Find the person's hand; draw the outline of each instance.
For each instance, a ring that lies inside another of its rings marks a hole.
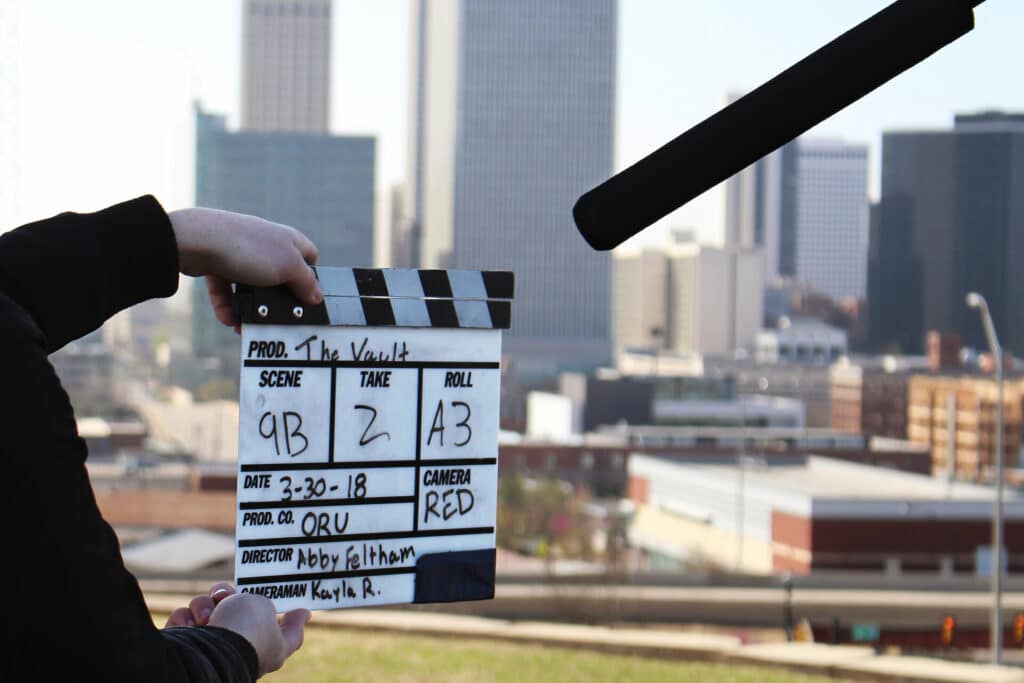
[[[216,605],[229,596],[235,594],[235,589],[230,583],[222,582],[213,585],[207,594],[197,596],[191,600],[188,607],[178,608],[171,613],[165,627],[206,625]]]
[[[231,281],[257,286],[287,284],[302,302],[318,305],[324,298],[310,265],[316,264],[317,250],[314,244],[298,230],[252,216],[205,208],[190,208],[169,212],[169,216],[177,243],[180,272],[193,276],[205,276],[213,308],[218,319],[226,325],[233,327],[231,299]]]
[[[292,610],[284,614],[281,623],[277,621],[273,603],[265,597],[253,594],[238,594],[229,582],[216,583],[207,594],[193,598],[188,607],[181,607],[173,611],[164,627],[207,625],[216,626],[234,631],[248,640],[253,646],[259,661],[260,676],[279,669],[287,658],[302,645],[304,634],[304,627],[311,617],[310,611],[305,609]]]
[[[296,609],[285,613],[279,624],[272,601],[260,595],[246,593],[230,595],[218,603],[209,618],[209,625],[229,629],[243,636],[254,646],[258,659],[260,676],[279,669],[288,657],[300,647],[303,641],[305,625],[312,616],[308,609]]]

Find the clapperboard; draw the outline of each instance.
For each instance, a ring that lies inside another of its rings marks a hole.
[[[237,590],[269,596],[280,611],[296,608],[325,609],[395,603],[488,599],[494,591],[501,329],[509,328],[514,279],[511,272],[315,267],[326,300],[318,306],[302,306],[286,288],[238,287],[235,301],[242,327],[235,576]]]

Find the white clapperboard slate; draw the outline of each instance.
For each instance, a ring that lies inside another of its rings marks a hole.
[[[242,341],[235,575],[237,590],[271,597],[278,612],[295,608],[328,609],[380,604],[441,602],[493,598],[494,586],[501,329],[509,328],[514,277],[511,272],[315,267],[326,297],[320,306],[302,306],[286,288],[237,287],[235,303],[242,326]]]

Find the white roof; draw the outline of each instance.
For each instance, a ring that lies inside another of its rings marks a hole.
[[[107,421],[102,418],[96,417],[82,417],[76,419],[77,430],[80,437],[85,438],[106,438],[110,436],[112,432],[110,425]]]
[[[993,487],[960,482],[948,482],[938,478],[818,456],[783,456],[775,458],[747,458],[742,476],[747,494],[773,501],[775,507],[802,515],[812,514],[817,517],[894,517],[988,518],[995,495]],[[672,461],[651,456],[635,455],[629,460],[629,473],[650,478],[661,483],[662,492],[670,479],[679,482],[675,488],[680,497],[687,498],[692,487],[729,489],[737,479],[737,465],[734,460]],[[1004,494],[1004,509],[1008,518],[1024,519],[1024,497],[1008,489]]]
[[[122,555],[126,566],[133,571],[172,572],[192,572],[233,559],[235,547],[234,539],[230,536],[198,529],[185,529],[161,536],[155,539],[138,543],[122,550]]]

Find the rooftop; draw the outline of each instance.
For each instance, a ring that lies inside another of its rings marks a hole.
[[[818,456],[780,455],[749,457],[743,460],[743,484],[746,495],[764,501],[774,508],[802,515],[812,514],[816,517],[916,517],[934,519],[976,519],[990,517],[994,493],[993,487],[954,481]],[[735,489],[738,476],[736,460],[725,464],[715,459],[671,460],[654,456],[634,455],[629,462],[629,474],[657,481],[661,490],[685,500],[695,488],[731,491]],[[1011,489],[1004,492],[1004,510],[1007,518],[1024,519],[1024,497]]]

